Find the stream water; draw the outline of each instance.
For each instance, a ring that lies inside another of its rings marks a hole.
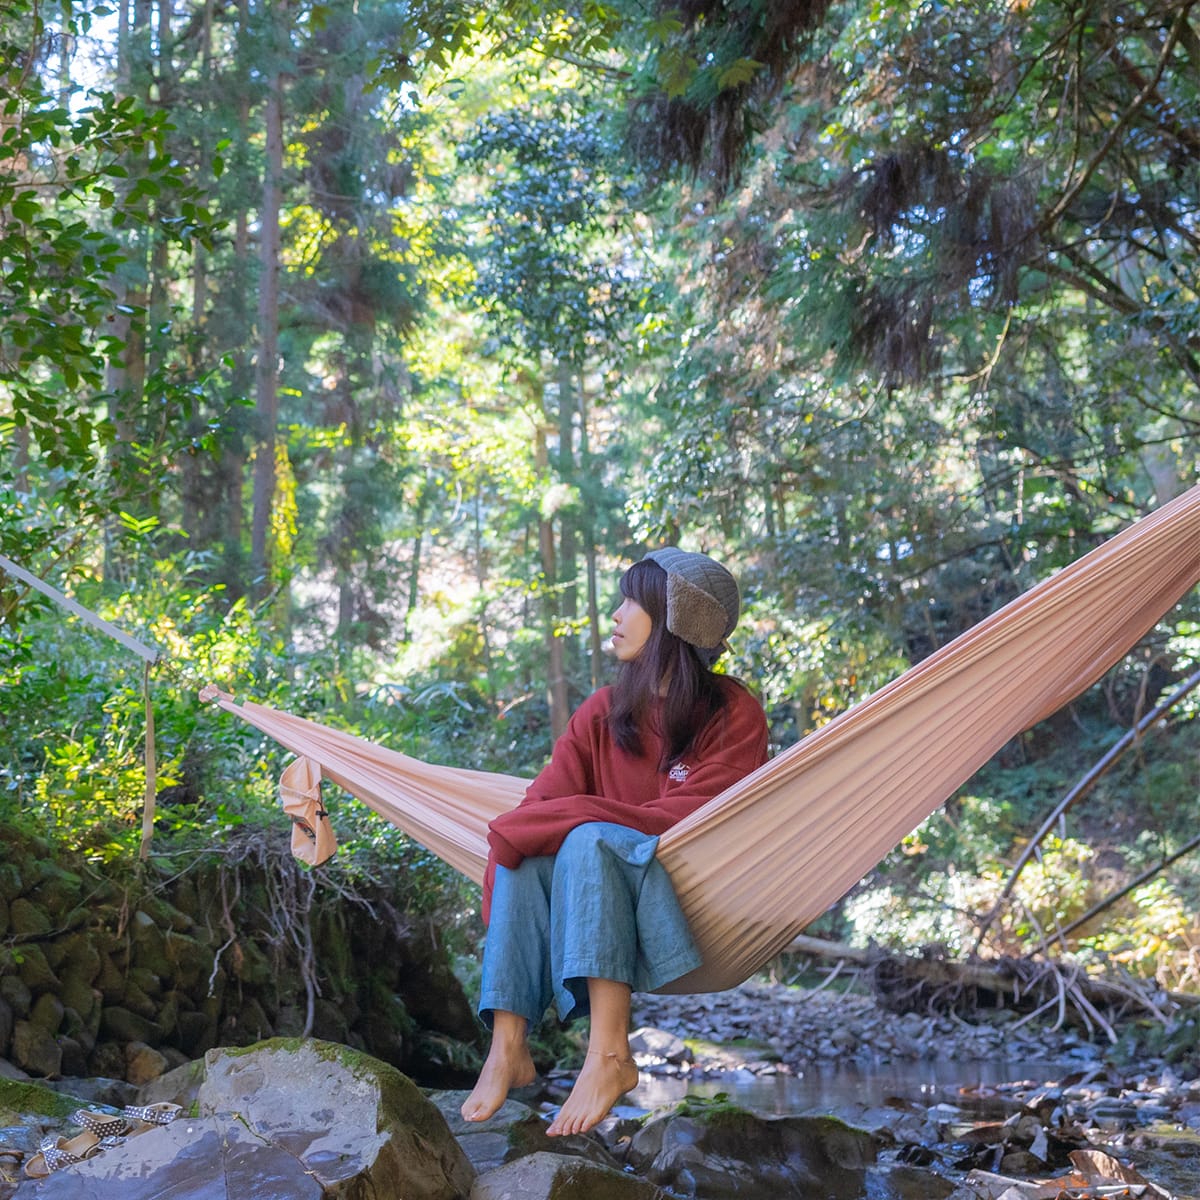
[[[957,1091],[1020,1081],[1047,1082],[1078,1068],[1078,1064],[975,1062],[927,1060],[880,1064],[813,1065],[798,1073],[756,1074],[747,1070],[729,1071],[715,1077],[642,1074],[638,1089],[630,1095],[628,1102],[650,1110],[678,1103],[688,1096],[710,1098],[722,1092],[742,1108],[766,1115],[839,1114],[880,1106],[890,1098],[899,1097],[932,1106],[940,1102],[953,1103]]]
[[[648,1111],[674,1105],[689,1096],[710,1099],[722,1093],[739,1106],[763,1115],[835,1115],[856,1126],[871,1127],[870,1112],[897,1098],[929,1107],[944,1103],[963,1109],[955,1123],[965,1126],[986,1119],[997,1120],[995,1112],[983,1117],[974,1101],[991,1093],[1048,1086],[1080,1070],[1080,1063],[935,1060],[881,1064],[813,1065],[799,1073],[755,1074],[748,1070],[732,1070],[716,1076],[658,1075],[643,1072],[638,1087],[625,1102]],[[1200,1200],[1200,1131],[1180,1124],[1160,1123],[1143,1127],[1142,1134],[1112,1152],[1135,1165],[1147,1179],[1168,1190],[1174,1200]]]

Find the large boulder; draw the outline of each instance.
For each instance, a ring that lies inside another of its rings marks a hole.
[[[757,1200],[813,1194],[836,1200],[855,1200],[863,1194],[868,1168],[876,1161],[877,1145],[872,1135],[831,1117],[761,1117],[728,1104],[700,1105],[650,1121],[631,1141],[626,1164],[676,1195],[714,1200],[752,1196]]]
[[[357,1186],[347,1186],[359,1176],[368,1175],[375,1194],[403,1196],[415,1200],[442,1200],[466,1195],[475,1173],[439,1111],[406,1076],[387,1064],[343,1046],[311,1040],[274,1039],[243,1052],[217,1049],[206,1054],[207,1075],[198,1095],[201,1112],[238,1112],[258,1136],[283,1145],[306,1164],[330,1195],[357,1195]]]
[[[128,1138],[124,1144],[17,1190],[19,1200],[127,1200],[227,1200],[231,1195],[266,1200],[365,1199],[369,1197],[403,1197],[407,1200],[466,1200],[476,1174],[437,1110],[411,1081],[387,1064],[339,1046],[312,1040],[275,1040],[242,1050],[216,1049],[206,1055],[206,1076],[198,1091],[199,1117],[181,1116],[172,1123]]]
[[[156,1200],[168,1196],[175,1200],[227,1200],[232,1196],[269,1200],[319,1200],[329,1194],[307,1169],[304,1162],[279,1144],[265,1142],[251,1131],[235,1113],[197,1118],[184,1118],[133,1137],[98,1156],[57,1171],[44,1179],[24,1182],[17,1189],[12,1200]]]
[[[619,1169],[621,1164],[594,1133],[551,1138],[546,1132],[547,1122],[526,1104],[510,1098],[488,1119],[476,1122],[464,1120],[460,1107],[470,1093],[461,1089],[429,1092],[429,1098],[440,1110],[452,1134],[466,1153],[477,1171],[483,1172],[520,1158],[541,1152],[559,1156],[584,1158],[601,1166]]]
[[[668,1200],[665,1192],[647,1181],[611,1168],[576,1157],[540,1151],[478,1176],[470,1193],[470,1200]]]

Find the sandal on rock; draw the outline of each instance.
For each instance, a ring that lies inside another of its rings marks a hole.
[[[92,1132],[86,1131],[69,1140],[59,1136],[51,1136],[44,1138],[37,1153],[25,1165],[25,1174],[32,1178],[43,1178],[64,1167],[80,1163],[100,1152],[100,1139]]]
[[[71,1115],[70,1120],[103,1139],[118,1137],[127,1131],[129,1124],[129,1118],[122,1114],[113,1114],[81,1109]]]
[[[144,1106],[126,1106],[123,1110],[124,1117],[131,1121],[138,1121],[157,1126],[170,1124],[182,1113],[182,1106],[174,1103],[160,1102]]]

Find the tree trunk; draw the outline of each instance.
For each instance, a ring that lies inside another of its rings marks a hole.
[[[118,502],[123,502],[128,491],[127,468],[131,448],[139,441],[137,415],[142,407],[146,373],[145,348],[147,256],[144,232],[128,234],[125,244],[127,260],[119,269],[113,288],[121,302],[114,305],[111,332],[124,346],[119,357],[109,357],[106,369],[106,389],[109,395],[108,413],[115,435],[108,451],[108,471],[111,491]],[[115,89],[121,96],[139,96],[147,108],[151,107],[150,12],[147,0],[122,0],[118,8],[118,29]],[[120,528],[112,519],[105,526],[104,573],[107,578],[120,579],[124,576],[124,557],[120,551]],[[128,181],[116,180],[114,187],[123,205],[130,189]]]
[[[478,603],[478,620],[482,644],[487,692],[489,696],[494,696],[493,676],[493,659],[489,625],[486,583],[487,578],[483,544],[482,492],[480,488],[475,488],[473,534],[475,567]]]
[[[410,644],[412,623],[419,605],[419,588],[425,517],[427,513],[431,486],[427,478],[419,491],[415,515],[416,523],[416,530],[413,541],[409,572],[407,593],[407,602],[403,620],[402,637],[403,644]]]
[[[595,507],[586,495],[582,497],[582,531],[584,535],[585,549],[588,625],[589,635],[589,677],[592,692],[599,688],[602,674],[602,638],[598,591],[595,514]],[[579,478],[590,485],[593,477],[590,456],[589,417],[586,390],[581,376],[578,391],[578,406],[580,418],[579,449]]]
[[[547,655],[547,694],[552,738],[556,740],[565,731],[569,715],[569,701],[563,649],[563,639],[557,636],[557,627],[559,622],[556,589],[557,580],[554,527],[549,514],[544,513],[540,516],[538,529],[541,566],[542,600],[545,642]],[[539,425],[536,436],[535,462],[539,473],[545,479],[549,463],[545,425]]]
[[[247,591],[244,553],[245,455],[241,436],[244,431],[239,421],[230,439],[220,447],[220,476],[223,485],[222,576],[231,602],[241,598]],[[250,72],[247,49],[251,19],[248,0],[239,0],[238,71],[238,125],[243,146],[250,140]],[[250,259],[249,221],[245,206],[240,206],[235,223],[235,270],[244,270]],[[239,343],[234,351],[234,363],[231,380],[233,394],[239,396],[249,394],[251,371],[245,347]],[[236,287],[230,300],[236,328],[243,330],[250,324],[245,288]]]
[[[260,597],[269,591],[273,569],[270,536],[270,524],[276,482],[275,443],[278,420],[278,349],[280,242],[280,197],[283,157],[283,112],[284,84],[282,67],[277,60],[270,73],[265,111],[266,155],[260,217],[258,336],[258,356],[255,381],[257,432],[258,436],[255,461],[251,552],[252,588]],[[287,3],[271,5],[274,30],[281,31],[286,28]]]
[[[211,550],[220,542],[220,517],[223,497],[212,494],[211,482],[205,475],[206,454],[197,450],[183,456],[180,473],[181,524],[193,549]],[[189,362],[193,377],[200,377],[207,360],[206,350],[208,343],[205,333],[208,283],[206,250],[198,239],[192,243],[191,336]],[[204,0],[201,33],[201,84],[206,91],[211,87],[212,61],[212,0]],[[199,438],[205,431],[205,413],[194,413],[189,420],[189,433],[192,438]],[[200,132],[200,160],[207,161],[209,153],[206,125]],[[220,470],[220,459],[214,465]]]

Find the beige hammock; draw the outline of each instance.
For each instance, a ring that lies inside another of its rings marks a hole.
[[[1097,680],[1200,580],[1200,485],[1159,509],[1024,594],[705,805],[661,837],[658,855],[672,879],[704,960],[700,968],[662,990],[674,992],[716,991],[736,985],[768,962],[935,810],[1008,740],[1048,716]],[[507,775],[431,765],[313,722],[208,689],[203,692],[301,757],[285,771],[283,803],[294,813],[318,809],[321,776],[349,791],[475,882],[484,876],[487,822],[520,801],[527,781]],[[298,831],[292,845],[312,862],[332,854],[334,840],[323,818],[316,847]]]

